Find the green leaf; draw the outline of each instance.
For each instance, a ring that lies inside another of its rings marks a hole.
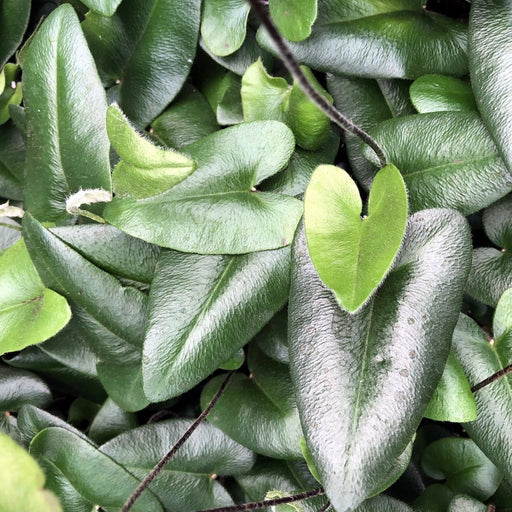
[[[461,315],[453,336],[453,349],[466,374],[472,387],[512,363],[512,323],[512,288],[504,293],[497,306],[494,319],[494,338],[488,341],[479,326],[467,316]],[[462,424],[472,439],[491,461],[507,475],[512,474],[512,451],[511,432],[509,427],[512,414],[512,380],[509,374],[475,392],[478,415],[475,421]]]
[[[439,484],[433,484],[428,486],[420,496],[413,502],[414,510],[421,512],[446,512],[448,506],[455,495],[456,494],[445,485]]]
[[[22,41],[23,36],[27,27],[29,19],[31,6],[31,0],[0,0],[0,33],[2,37],[0,41],[0,70],[11,56],[16,50]]]
[[[288,310],[285,308],[276,314],[268,323],[254,338],[254,342],[265,355],[278,362],[284,364],[289,364],[287,331],[288,319]]]
[[[342,75],[377,78],[403,78],[414,79],[429,73],[439,73],[460,76],[467,74],[468,68],[466,49],[467,43],[466,26],[462,23],[440,15],[422,10],[414,11],[405,10],[380,14],[347,21],[338,21],[318,22],[313,28],[311,36],[305,41],[290,44],[291,51],[300,62],[316,70]],[[266,31],[259,29],[258,40],[264,48],[276,54],[275,48]]]
[[[30,404],[42,407],[48,406],[52,399],[51,393],[46,383],[40,377],[33,373],[25,370],[11,368],[1,365],[0,368],[0,410],[16,412],[25,404]]]
[[[201,35],[206,46],[211,52],[218,56],[226,56],[232,54],[241,47],[246,37],[247,23],[250,7],[249,3],[244,0],[204,0],[203,7],[201,29]]]
[[[236,256],[207,256],[166,251],[161,254],[157,272],[150,291],[148,325],[144,345],[143,369],[145,394],[153,401],[159,401],[182,394],[193,387],[209,375],[252,338],[287,301],[289,286],[289,248],[276,251],[262,252]]]
[[[111,105],[107,110],[107,132],[112,145],[121,159],[114,169],[112,177],[114,191],[118,197],[132,197],[139,199],[155,196],[168,190],[188,177],[195,169],[195,163],[186,157],[171,150],[163,150],[154,145],[148,140],[138,135],[127,119],[116,105]]]
[[[23,187],[26,153],[24,140],[20,132],[13,126],[7,124],[0,127],[0,188],[2,197],[14,200],[21,200],[23,196]]]
[[[282,459],[303,459],[300,443],[302,432],[295,402],[288,366],[270,359],[252,345],[247,362],[253,378],[240,374],[234,375],[225,391],[208,417],[208,421],[220,429],[234,440],[258,453],[271,457]],[[201,397],[201,403],[203,410],[215,393],[223,380],[223,376],[217,376],[204,387]]]
[[[95,416],[89,427],[88,434],[91,439],[97,443],[101,444],[122,433],[138,426],[137,417],[132,413],[124,411],[114,402],[109,397]]]
[[[441,75],[424,75],[412,83],[410,89],[411,100],[416,109],[421,113],[437,112],[442,111],[468,111],[472,112],[477,110],[475,101],[471,87],[467,82],[452,77]]]
[[[151,491],[160,499],[166,510],[173,510],[179,512],[224,506],[233,504],[232,499],[217,480],[212,479],[212,475],[236,475],[250,470],[254,462],[254,454],[250,451],[229,438],[214,426],[203,423],[194,432],[193,439],[183,445],[173,458],[169,461],[150,487]],[[138,478],[143,478],[178,440],[191,424],[192,420],[173,419],[140,427],[122,434],[101,446],[100,450],[123,466]]]
[[[458,495],[453,498],[448,507],[447,512],[458,512],[462,511],[467,512],[487,512],[489,508],[485,504],[475,499],[470,496],[464,495]]]
[[[183,3],[172,0],[124,0],[112,17],[105,17],[93,12],[87,14],[82,26],[102,78],[105,84],[112,85],[119,79],[120,107],[137,129],[142,129],[160,114],[179,92],[189,74],[195,54],[200,22],[200,0],[194,0]]]
[[[308,37],[311,33],[311,27],[317,16],[317,0],[269,0],[269,7],[271,16],[282,35],[291,41],[300,41]]]
[[[65,298],[44,286],[31,260],[23,240],[20,240],[0,255],[0,288],[2,292],[0,299],[0,353],[12,352],[43,341],[53,336],[67,324],[71,317],[71,310]]]
[[[30,453],[43,464],[50,464],[54,466],[76,491],[80,495],[86,500],[105,508],[120,509],[128,497],[139,484],[139,480],[123,467],[97,449],[94,445],[68,430],[58,427],[49,427],[37,434],[30,444]],[[159,501],[151,491],[145,491],[133,506],[132,510],[141,512],[164,511]]]
[[[463,287],[470,264],[470,237],[464,218],[455,212],[446,210],[433,210],[418,213],[409,219],[404,244],[394,267],[372,300],[354,316],[342,311],[331,293],[320,280],[309,258],[304,235],[297,236],[294,251],[289,309],[289,346],[292,377],[305,436],[328,497],[338,512],[346,511],[360,503],[383,484],[382,477],[393,465],[392,460],[398,458],[412,438],[443,371],[449,351],[451,333],[456,322],[462,298]]]
[[[195,252],[205,254],[237,254],[278,248],[290,244],[302,210],[302,203],[291,197],[272,193],[258,192],[253,190],[262,180],[274,174],[285,166],[294,148],[293,136],[289,129],[280,123],[270,121],[244,124],[217,132],[187,147],[186,152],[198,163],[198,169],[186,180],[159,196],[143,200],[115,199],[105,207],[104,216],[107,221],[128,234],[155,244],[185,252]]]
[[[406,504],[394,498],[384,495],[380,495],[373,498],[368,499],[355,509],[354,512],[413,512],[411,508]]]
[[[484,454],[471,439],[448,437],[431,443],[424,452],[422,458],[422,468],[428,476],[437,480],[442,480],[453,492],[467,494],[483,501],[487,499],[494,494],[503,478],[503,474]]]
[[[102,361],[98,367],[98,375],[109,394],[123,408],[133,411],[141,409],[148,404],[142,393],[141,380],[141,349],[144,333],[146,317],[146,296],[134,288],[122,286],[116,278],[98,268],[49,231],[43,228],[30,214],[26,214],[23,221],[23,231],[29,252],[42,279],[49,287],[58,291],[78,306],[75,315],[83,323],[89,337],[96,337],[95,351]],[[128,380],[130,387],[126,386]]]
[[[90,8],[92,10],[96,12],[105,16],[112,16],[115,12],[122,0],[81,0],[83,4]]]
[[[2,87],[0,87],[0,124],[3,124],[10,119],[9,105],[20,105],[22,98],[22,91],[21,84],[16,82],[16,77],[19,71],[19,66],[15,64],[7,63],[1,73],[5,76],[5,82],[7,83],[7,87],[2,91]]]
[[[491,242],[499,248],[487,247],[479,247],[473,250],[472,267],[465,290],[476,299],[491,306],[495,307],[500,297],[505,290],[512,286],[512,221],[512,195],[508,195],[485,210],[483,216],[483,225],[486,233]]]
[[[434,394],[424,415],[425,417],[439,421],[462,422],[474,421],[477,417],[477,410],[475,401],[468,381],[461,366],[453,352],[450,352],[445,369]]]
[[[9,437],[0,431],[0,479],[2,483],[0,494],[1,512],[18,512],[22,510],[31,510],[41,512],[61,512],[62,510],[55,496],[43,488],[45,481],[44,473],[34,460],[26,451],[19,446]]]
[[[41,221],[55,221],[68,218],[65,206],[66,198],[82,188],[99,188],[110,190],[109,144],[105,124],[106,101],[105,94],[74,10],[69,4],[64,4],[51,13],[34,36],[27,50],[23,70],[23,87],[27,126],[27,150],[26,181],[24,202],[25,208]]]
[[[469,62],[471,81],[478,109],[497,146],[508,169],[512,174],[512,115],[508,107],[512,99],[512,90],[510,86],[510,74],[509,57],[512,51],[512,44],[510,40],[512,19],[512,14],[509,3],[504,0],[477,0],[472,3],[470,15],[468,40]]]
[[[466,216],[488,206],[508,193],[512,188],[512,180],[487,131],[477,113],[465,112],[439,112],[404,117],[385,121],[370,131],[370,135],[376,139],[383,149],[389,161],[393,162],[402,172],[408,191],[410,207],[413,212],[429,208],[445,207],[458,210]],[[372,150],[365,146],[364,153],[373,163],[377,163]]]
[[[375,177],[370,193],[368,204],[368,216],[362,217],[362,202],[356,185],[345,171],[334,166],[321,166],[314,172],[305,194],[305,209],[304,220],[307,243],[311,259],[323,282],[334,291],[337,300],[342,307],[352,313],[356,312],[370,297],[388,272],[400,248],[405,231],[407,219],[407,192],[400,172],[391,164],[382,169]]]

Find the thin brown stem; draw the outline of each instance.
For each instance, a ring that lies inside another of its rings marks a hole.
[[[364,142],[374,151],[378,158],[381,166],[385,166],[387,162],[384,152],[378,143],[366,132],[357,126],[324,98],[313,86],[307,78],[300,67],[300,65],[293,55],[288,45],[270,18],[264,6],[257,0],[248,0],[254,10],[258,15],[273,41],[283,62],[290,73],[304,92],[310,99],[314,103],[335,123],[343,129],[357,136]]]
[[[326,512],[331,506],[331,505],[330,501],[327,501],[324,506],[320,508],[318,512]]]
[[[504,376],[512,372],[512,365],[509,365],[488,377],[474,386],[473,386],[471,390],[473,393],[494,382]]]
[[[203,510],[199,512],[234,512],[264,508],[293,502],[311,498],[320,495],[324,494],[324,489],[321,487],[314,489],[286,497],[265,500],[258,502],[252,502],[236,505]]]
[[[159,461],[126,501],[121,510],[121,512],[128,512],[132,507],[136,501],[158,475],[169,461],[183,445],[197,428],[200,424],[209,414],[225,390],[233,373],[234,372],[229,372],[219,389],[203,412],[198,417],[190,426],[182,436],[163,458]]]

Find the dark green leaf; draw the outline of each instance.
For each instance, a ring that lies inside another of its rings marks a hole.
[[[31,0],[0,0],[0,34],[2,34],[0,41],[0,71],[9,58],[16,50],[22,41],[29,19],[31,6]]]
[[[138,424],[136,416],[132,413],[127,412],[123,410],[109,398],[108,398],[97,413],[89,427],[88,434],[90,438],[97,443],[101,444],[122,433],[128,430],[135,428]]]
[[[158,245],[186,252],[198,252],[204,254],[237,254],[278,248],[290,244],[302,210],[302,203],[292,197],[270,193],[260,193],[252,189],[262,181],[282,169],[290,157],[294,147],[293,135],[286,126],[277,122],[269,121],[244,124],[217,132],[187,147],[186,151],[198,165],[198,169],[186,180],[159,196],[143,200],[125,199],[115,199],[106,205],[104,216],[107,221],[129,234]]]
[[[90,8],[92,10],[101,14],[105,16],[112,16],[115,12],[122,0],[81,0],[83,4]]]
[[[149,318],[144,347],[144,391],[154,402],[177,396],[194,386],[210,374],[255,335],[286,302],[289,288],[289,249],[234,256],[211,256],[191,255],[168,251],[162,253],[151,289],[149,309]]]
[[[1,365],[0,368],[0,410],[17,412],[24,404],[30,404],[42,407],[46,406],[52,401],[52,395],[46,383],[34,373],[24,370],[11,368]]]
[[[384,495],[380,495],[369,499],[364,502],[353,511],[355,512],[413,512],[411,508],[406,504],[394,498]]]
[[[9,105],[20,105],[22,98],[22,92],[21,83],[17,82],[16,77],[20,69],[18,64],[8,63],[0,73],[5,77],[6,86],[2,93],[1,80],[0,78],[0,124],[3,124],[9,120],[10,116]]]
[[[446,486],[441,484],[433,484],[428,486],[420,497],[414,501],[413,505],[415,511],[422,512],[446,512],[448,505],[456,494]]]
[[[459,210],[466,215],[477,211],[489,205],[507,194],[512,188],[512,180],[487,131],[477,113],[463,112],[440,112],[404,117],[385,121],[369,132],[382,147],[388,159],[398,167],[403,175],[408,190],[411,212],[427,208],[445,207]],[[376,158],[371,148],[365,147],[364,154],[375,164]]]
[[[183,85],[189,73],[195,55],[200,19],[200,0],[177,2],[173,0],[124,0],[112,17],[105,17],[95,13],[89,13],[83,23],[83,29],[103,80],[110,85],[120,79],[120,105],[123,111],[138,129],[142,129],[160,114],[174,98]]]
[[[355,316],[342,311],[331,293],[320,280],[310,260],[303,234],[297,237],[292,268],[289,339],[291,369],[300,413],[307,441],[329,498],[338,512],[346,511],[360,503],[384,483],[382,478],[409,443],[441,376],[449,353],[450,339],[461,303],[463,287],[470,265],[470,242],[468,229],[462,216],[449,210],[433,210],[417,213],[409,221],[403,247],[394,267],[372,300]]]
[[[109,142],[107,137],[105,121],[106,101],[105,94],[75,13],[71,6],[64,4],[54,11],[45,21],[32,40],[26,54],[23,70],[23,87],[27,126],[27,156],[25,196],[24,200],[25,208],[41,221],[55,221],[68,217],[65,206],[66,198],[82,188],[99,188],[110,190]]]
[[[35,458],[43,463],[51,463],[58,469],[73,488],[85,499],[104,508],[120,509],[124,502],[137,486],[139,482],[131,473],[99,450],[92,444],[68,430],[58,427],[49,427],[37,434],[30,444],[30,452]],[[151,491],[146,491],[136,502],[131,510],[141,512],[164,511],[159,501]]]
[[[13,126],[9,124],[0,127],[0,195],[6,199],[21,200],[23,195],[22,188],[24,179],[25,157],[26,153],[24,141],[19,131]]]
[[[288,317],[288,309],[283,309],[272,318],[269,322],[254,338],[254,342],[265,355],[278,362],[284,364],[289,364],[287,331]]]
[[[317,0],[269,0],[270,15],[283,36],[291,41],[300,41],[308,37],[311,32],[311,27],[317,16]]]

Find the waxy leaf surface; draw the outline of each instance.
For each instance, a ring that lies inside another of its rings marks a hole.
[[[115,12],[117,8],[120,4],[122,0],[82,0],[82,3],[94,11],[105,16],[112,16]]]
[[[2,36],[0,40],[0,71],[9,58],[15,51],[21,42],[29,20],[31,5],[31,0],[0,0],[0,33]]]
[[[52,399],[52,395],[45,381],[35,374],[25,370],[12,368],[2,365],[0,368],[0,410],[16,412],[25,404],[30,404],[42,407],[49,405]]]
[[[82,188],[111,189],[109,153],[109,143],[106,131],[105,115],[107,107],[105,93],[99,78],[76,14],[70,5],[64,4],[51,13],[34,36],[26,52],[23,69],[23,86],[27,128],[27,155],[24,206],[40,221],[55,221],[69,217],[65,208],[66,198]]]
[[[357,314],[351,315],[341,310],[331,292],[323,285],[310,260],[304,235],[299,233],[294,244],[289,312],[289,345],[291,369],[300,415],[308,445],[330,500],[338,512],[347,511],[359,504],[384,482],[380,480],[410,441],[432,396],[443,371],[449,351],[451,335],[456,322],[471,258],[469,232],[463,216],[448,210],[431,210],[418,213],[409,219],[404,244],[394,267],[377,293]]]
[[[368,217],[362,217],[362,202],[356,184],[345,171],[334,166],[320,166],[314,172],[305,194],[305,207],[304,220],[306,236],[310,257],[322,281],[333,290],[340,305],[349,312],[355,312],[365,303],[388,272],[400,248],[405,231],[408,211],[407,194],[401,173],[391,164],[381,170],[374,179],[368,202]]]
[[[291,131],[281,123],[268,121],[243,124],[217,132],[189,146],[185,150],[198,165],[197,170],[185,180],[159,196],[141,200],[116,198],[104,208],[104,217],[110,223],[129,234],[155,244],[185,252],[193,252],[205,254],[237,254],[279,248],[291,243],[295,229],[302,212],[302,203],[293,197],[253,190],[261,181],[276,173],[286,165],[294,149],[294,140]]]

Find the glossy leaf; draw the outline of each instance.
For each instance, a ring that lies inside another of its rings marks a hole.
[[[499,248],[487,247],[478,247],[473,252],[473,258],[472,267],[466,287],[468,293],[480,301],[491,306],[495,307],[500,297],[505,290],[512,286],[512,224],[510,220],[512,216],[512,195],[508,195],[485,210],[483,216],[483,223],[486,234],[492,243]]]
[[[311,32],[311,27],[317,16],[317,0],[269,0],[270,15],[283,36],[291,41],[300,41],[307,38]]]
[[[208,256],[185,254],[170,251],[162,252],[150,294],[148,326],[144,344],[143,368],[145,393],[155,402],[176,396],[190,389],[209,375],[255,335],[286,302],[289,288],[289,248],[276,251],[262,252],[236,256]]]
[[[439,73],[461,76],[467,74],[468,68],[466,49],[467,42],[466,29],[464,24],[440,15],[421,10],[415,11],[404,10],[346,21],[319,23],[315,24],[311,36],[305,41],[290,44],[291,51],[300,62],[319,71],[343,75],[377,78],[403,78],[414,79],[429,73]],[[258,33],[258,40],[263,47],[276,53],[267,33],[261,29]]]
[[[119,79],[120,107],[137,129],[142,129],[160,114],[174,98],[183,85],[189,73],[195,54],[199,29],[200,13],[200,0],[194,0],[183,3],[172,0],[124,0],[112,17],[105,17],[95,13],[89,13],[83,23],[83,28],[103,81],[111,85]]]
[[[441,484],[434,484],[427,486],[422,495],[413,502],[414,510],[420,512],[446,512],[451,500],[455,497],[455,493],[445,485]]]
[[[494,339],[489,342],[480,328],[474,321],[465,315],[461,315],[453,336],[453,348],[472,386],[512,363],[511,334],[512,288],[504,293],[497,306],[494,321]],[[512,446],[508,419],[511,415],[512,407],[511,376],[504,376],[475,393],[478,415],[475,421],[462,424],[471,438],[492,462],[508,476],[512,471]]]
[[[512,50],[510,39],[512,32],[512,15],[508,0],[478,0],[473,2],[470,15],[468,40],[469,64],[472,84],[478,109],[497,146],[508,169],[512,174],[512,115],[508,107],[512,99],[512,90],[509,85],[510,75],[509,57]]]
[[[22,41],[29,20],[31,4],[31,0],[0,0],[0,33],[2,37],[0,41],[0,70],[11,56],[16,50]]]
[[[0,297],[0,353],[12,352],[23,349],[24,347],[42,342],[54,335],[66,325],[71,317],[71,311],[66,299],[57,293],[45,287],[39,276],[26,248],[24,241],[20,240],[0,255],[0,290],[2,290]]]
[[[154,145],[148,140],[138,135],[121,111],[115,104],[107,108],[107,132],[112,145],[121,159],[114,169],[112,177],[114,191],[117,197],[132,197],[139,199],[155,196],[168,190],[188,177],[195,169],[195,163],[186,157],[174,151],[161,149]]]
[[[122,433],[138,426],[137,418],[134,414],[123,410],[112,400],[108,398],[95,416],[89,427],[88,436],[97,443],[101,444]]]
[[[355,509],[354,512],[412,512],[412,509],[407,504],[387,495],[381,494],[381,495],[368,499]]]
[[[48,427],[35,436],[30,445],[30,454],[43,463],[52,464],[83,498],[104,508],[120,509],[127,498],[139,483],[138,479],[111,458],[101,452],[92,444],[68,430],[58,427]],[[146,491],[133,506],[132,510],[141,512],[164,511],[159,501],[151,491]]]
[[[411,85],[410,90],[411,100],[416,109],[421,113],[437,112],[442,111],[476,111],[476,105],[471,86],[467,83],[461,80],[451,77],[443,75],[425,75],[415,80]]]
[[[422,468],[428,476],[437,480],[442,480],[454,492],[467,494],[483,501],[493,495],[503,478],[503,474],[484,454],[471,439],[466,439],[449,437],[434,442],[427,447],[422,456]]]
[[[263,353],[268,357],[282,364],[289,364],[287,331],[288,319],[288,309],[283,309],[274,316],[266,325],[254,338],[254,342]]]
[[[94,11],[105,16],[112,16],[115,12],[117,8],[120,4],[122,0],[82,0],[82,3]]]
[[[512,178],[497,153],[495,146],[477,113],[461,112],[439,112],[387,120],[369,132],[382,147],[389,161],[393,162],[401,171],[408,190],[410,207],[413,212],[428,208],[445,207],[455,209],[466,215],[473,213],[489,205],[507,194],[512,188]],[[364,147],[365,156],[376,164],[376,159],[371,149]]]
[[[463,287],[470,264],[470,243],[468,230],[462,215],[446,210],[432,210],[419,213],[409,219],[403,247],[394,267],[372,300],[354,316],[342,311],[329,290],[324,287],[309,258],[304,236],[300,233],[294,245],[290,299],[289,347],[292,376],[305,436],[329,498],[338,512],[349,510],[359,504],[383,483],[381,478],[391,466],[390,461],[404,451],[420,421],[443,371],[449,351],[451,334],[456,321],[462,298]]]
[[[2,512],[17,512],[21,510],[36,510],[40,512],[62,512],[61,508],[56,497],[50,492],[43,489],[45,482],[44,473],[34,460],[28,453],[5,434],[0,432],[0,478],[2,482],[0,493]]]
[[[15,200],[21,200],[23,196],[23,187],[25,163],[25,145],[22,135],[17,129],[10,125],[0,126],[0,188],[2,197]]]
[[[27,128],[27,160],[26,167],[25,208],[41,221],[56,221],[70,216],[66,213],[65,202],[67,197],[82,188],[102,188],[110,191],[109,145],[105,123],[106,100],[105,94],[74,10],[67,3],[54,10],[45,21],[32,40],[26,52],[23,68],[23,86]]]
[[[458,512],[463,510],[465,512],[487,512],[489,508],[485,504],[475,499],[470,496],[464,495],[456,495],[451,501],[448,508],[447,512]]]
[[[467,379],[461,366],[453,352],[450,352],[443,374],[424,416],[431,419],[439,421],[462,422],[474,421],[477,417],[477,411],[476,404]]]
[[[129,234],[155,244],[185,252],[196,252],[204,254],[237,254],[278,248],[290,244],[302,210],[302,203],[292,197],[270,193],[261,193],[253,190],[262,180],[274,174],[286,165],[295,144],[290,130],[280,123],[269,121],[244,124],[217,132],[187,147],[186,152],[198,163],[198,168],[190,177],[167,192],[156,197],[137,201],[133,199],[115,199],[104,209],[104,217],[110,223]]]
[[[229,505],[233,503],[229,495],[217,480],[212,479],[212,475],[234,475],[248,471],[254,463],[254,454],[230,439],[219,430],[208,424],[201,424],[190,439],[180,449],[150,486],[151,491],[160,499],[166,510],[181,512],[205,508]],[[100,450],[126,468],[138,478],[143,478],[177,441],[190,425],[192,420],[180,420],[174,419],[140,427],[122,434],[102,446]]]
[[[245,0],[204,0],[203,7],[201,29],[201,35],[205,44],[211,52],[218,56],[222,57],[232,54],[241,47],[246,35],[247,23],[247,19],[249,14],[250,6]]]
[[[0,368],[0,410],[17,412],[24,404],[30,404],[42,407],[46,406],[52,401],[52,395],[46,383],[34,373],[25,370],[9,368],[3,365]]]
[[[408,211],[407,194],[403,180],[398,169],[391,164],[382,169],[376,176],[371,189],[368,204],[368,216],[362,217],[362,202],[356,185],[346,172],[334,166],[320,166],[314,173],[306,191],[304,220],[307,243],[311,259],[321,279],[334,293],[341,307],[352,313],[356,312],[369,298],[388,272],[400,248],[405,231]]]

